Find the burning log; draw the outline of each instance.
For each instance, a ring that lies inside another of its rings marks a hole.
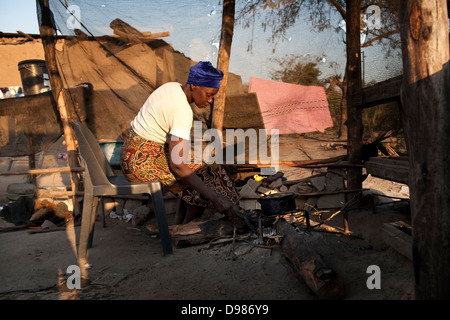
[[[342,299],[344,292],[344,285],[342,280],[338,274],[323,261],[319,254],[313,251],[304,241],[301,235],[287,222],[281,218],[276,225],[277,233],[284,235],[281,247],[285,256],[292,264],[295,269],[304,280],[310,289],[321,299]]]

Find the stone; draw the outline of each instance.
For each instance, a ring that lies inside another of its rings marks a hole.
[[[299,197],[295,199],[295,205],[297,210],[303,210],[305,209],[305,205],[306,199],[302,197]]]
[[[253,179],[249,179],[246,184],[254,191],[256,191],[258,187],[262,184],[262,181],[257,181]]]
[[[261,186],[257,188],[257,192],[258,192],[262,194],[270,194],[268,193],[272,191],[273,190],[268,188]]]
[[[267,177],[266,181],[269,183],[271,183],[280,178],[284,176],[284,173],[279,171],[279,172],[268,177]]]
[[[41,229],[45,230],[46,229],[53,229],[57,228],[57,225],[52,222],[49,220],[45,220],[41,225]]]
[[[132,216],[132,221],[135,226],[139,226],[143,224],[146,220],[147,221],[150,215],[151,211],[149,207],[144,205],[137,207],[132,211],[133,217]]]
[[[325,190],[326,182],[326,177],[324,176],[318,176],[316,177],[312,177],[311,180],[310,179],[312,185],[316,190],[321,191]]]
[[[275,193],[279,193],[279,190],[277,189],[272,189],[261,187],[259,189],[258,187],[258,192],[264,195],[274,194]]]
[[[325,177],[325,190],[328,191],[334,191],[341,190],[345,189],[344,180],[344,178],[340,175],[332,172],[328,172]]]
[[[307,210],[309,212],[313,211],[313,208],[316,207],[318,200],[318,198],[316,197],[308,197],[304,204],[304,210]]]
[[[297,193],[301,194],[302,193],[308,193],[313,192],[313,187],[309,185],[306,183],[298,183],[291,186],[290,186],[288,191]]]
[[[244,210],[260,210],[261,208],[261,206],[259,202],[258,203],[256,199],[241,199],[239,202],[239,207],[243,209]]]
[[[282,186],[282,178],[279,178],[275,180],[268,185],[269,188],[272,189],[278,188]]]
[[[247,184],[245,184],[241,189],[239,193],[241,197],[256,197],[259,195]]]
[[[142,200],[128,199],[125,202],[124,207],[129,213],[133,212],[134,209],[139,207],[142,206]]]
[[[324,195],[320,197],[317,201],[317,206],[316,204],[317,209],[323,209],[340,208],[344,206],[345,202],[345,195],[343,194],[335,194],[333,195]]]

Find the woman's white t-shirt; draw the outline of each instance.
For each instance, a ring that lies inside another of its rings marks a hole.
[[[131,123],[132,129],[140,136],[148,140],[160,143],[165,143],[169,135],[173,135],[186,140],[190,140],[190,134],[193,118],[193,112],[181,87],[181,84],[176,82],[168,82],[155,90],[148,98],[143,105],[135,118]]]

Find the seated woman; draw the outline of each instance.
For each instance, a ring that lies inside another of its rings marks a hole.
[[[183,217],[176,223],[186,223],[199,216],[208,205],[212,204],[217,211],[225,215],[234,223],[239,222],[233,207],[239,196],[235,186],[221,166],[216,164],[210,165],[203,163],[190,163],[186,154],[178,150],[189,150],[190,135],[193,119],[193,112],[190,105],[193,101],[199,108],[206,108],[212,103],[214,95],[219,91],[220,82],[223,78],[223,73],[212,66],[210,62],[200,62],[191,68],[186,85],[175,82],[169,82],[159,87],[149,96],[132,122],[121,152],[121,169],[130,182],[160,181],[164,189],[179,197],[187,206]]]

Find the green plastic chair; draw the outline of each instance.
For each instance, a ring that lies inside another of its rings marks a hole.
[[[122,175],[116,175],[112,169],[96,138],[86,125],[80,122],[72,122],[78,142],[78,147],[81,160],[81,164],[84,168],[84,193],[80,236],[78,250],[78,255],[80,259],[87,259],[87,250],[92,247],[94,226],[96,219],[99,197],[105,196],[143,194],[150,194],[156,217],[164,254],[172,254],[172,244],[169,232],[162,191],[162,187],[159,181],[140,183],[131,183]]]

